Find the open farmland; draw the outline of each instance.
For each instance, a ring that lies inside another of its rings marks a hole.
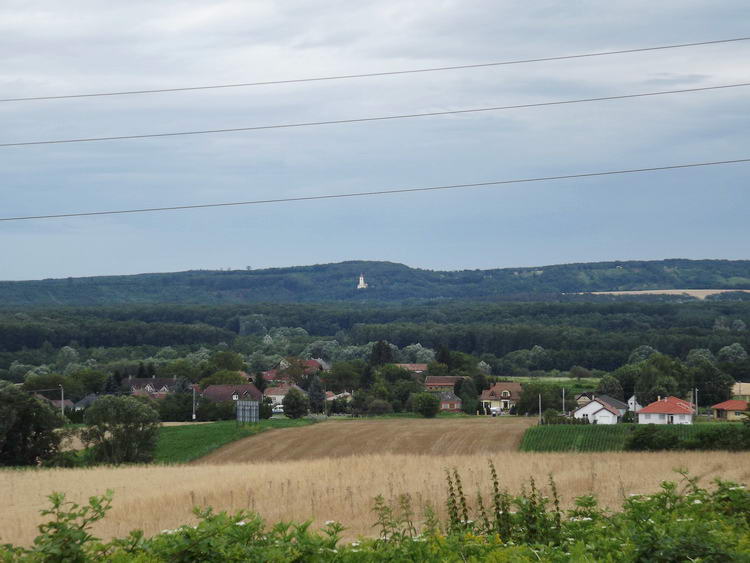
[[[521,451],[530,452],[587,452],[610,451],[624,451],[626,437],[637,428],[637,424],[618,424],[616,425],[547,425],[530,428],[525,433],[520,447]],[[659,430],[669,432],[676,439],[688,439],[695,435],[702,430],[717,426],[725,428],[727,423],[702,423],[704,424],[662,426]]]
[[[626,494],[653,492],[661,480],[678,478],[673,469],[682,467],[707,482],[716,477],[750,483],[750,453],[711,452],[613,453],[603,456],[592,453],[520,453],[515,451],[525,429],[534,419],[510,418],[396,419],[333,421],[304,427],[272,430],[231,444],[190,465],[164,465],[16,471],[0,471],[0,497],[5,501],[0,516],[0,542],[30,543],[41,520],[38,511],[47,505],[46,496],[53,491],[67,492],[69,500],[81,502],[110,488],[115,491],[114,507],[107,518],[96,525],[95,532],[103,537],[123,536],[135,527],[149,534],[195,521],[191,507],[209,505],[218,510],[254,509],[269,521],[312,519],[317,526],[328,520],[339,520],[347,526],[346,538],[373,534],[372,499],[379,493],[392,500],[402,493],[410,493],[418,506],[430,502],[442,512],[445,498],[444,468],[456,467],[464,478],[464,488],[472,499],[478,488],[488,492],[489,477],[486,460],[494,460],[504,486],[515,493],[533,476],[538,483],[546,483],[549,474],[553,475],[567,508],[576,496],[594,492],[607,507],[618,508]]]
[[[265,461],[284,461],[365,455],[374,453],[383,454],[406,454],[429,455],[495,454],[501,452],[517,450],[525,430],[536,423],[536,419],[530,417],[468,418],[405,419],[401,418],[385,419],[348,419],[325,422],[294,430],[273,430],[229,444],[196,461],[201,464],[231,463],[256,461],[260,451]]]
[[[524,453],[510,452],[454,456],[377,454],[278,462],[264,462],[263,450],[257,450],[257,463],[236,463],[213,465],[136,466],[16,471],[0,471],[0,496],[3,500],[3,509],[0,513],[0,542],[31,543],[41,519],[37,512],[47,504],[45,496],[53,491],[66,491],[69,499],[80,502],[109,488],[115,490],[114,507],[106,519],[95,526],[94,532],[102,537],[123,536],[132,529],[139,528],[150,534],[196,521],[190,510],[195,505],[209,505],[219,510],[255,509],[269,521],[312,519],[316,527],[328,520],[339,520],[347,526],[346,538],[353,539],[360,535],[372,535],[374,518],[370,510],[373,497],[380,493],[390,500],[402,493],[411,493],[417,505],[432,503],[442,514],[445,497],[444,467],[457,467],[463,476],[465,490],[472,499],[478,486],[488,493],[489,476],[486,459],[495,461],[503,485],[516,492],[533,476],[547,495],[545,483],[549,474],[554,476],[565,507],[570,507],[574,496],[595,493],[604,505],[618,509],[625,494],[654,492],[661,480],[678,478],[673,469],[683,466],[707,484],[715,477],[750,483],[750,453],[611,453],[606,455],[578,453]],[[301,432],[317,426],[277,432]]]

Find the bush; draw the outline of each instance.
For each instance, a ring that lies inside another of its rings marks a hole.
[[[8,382],[0,380],[0,466],[17,466],[34,465],[52,458],[58,453],[61,438],[54,430],[64,425],[64,421],[49,403],[31,395]]]
[[[309,408],[307,396],[301,391],[296,388],[292,387],[285,396],[282,402],[284,409],[284,414],[288,417],[293,419],[300,418],[308,413]]]
[[[393,409],[390,403],[384,400],[380,399],[374,399],[370,404],[368,408],[368,415],[381,415],[393,413]]]
[[[87,427],[80,433],[84,443],[91,448],[91,456],[94,461],[115,464],[131,462],[150,462],[153,458],[160,426],[158,412],[132,397],[124,396],[103,396],[95,401],[86,411],[85,420]]]
[[[436,416],[440,409],[440,400],[435,394],[426,392],[422,393],[413,394],[411,401],[413,411],[418,413],[427,418],[432,418]]]

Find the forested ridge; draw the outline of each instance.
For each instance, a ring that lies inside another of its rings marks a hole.
[[[575,299],[561,295],[581,292],[660,289],[750,289],[750,261],[668,259],[659,261],[599,262],[538,267],[483,270],[439,271],[418,269],[390,262],[352,261],[333,264],[252,270],[216,271],[212,270],[11,282],[0,282],[0,306],[75,306],[156,303],[209,304],[284,302],[385,302],[438,299],[510,300],[517,301]],[[364,273],[369,287],[365,290],[356,290],[359,273]]]

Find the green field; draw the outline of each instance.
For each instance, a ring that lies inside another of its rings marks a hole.
[[[627,435],[636,428],[638,424],[618,424],[616,425],[546,425],[529,428],[525,433],[520,447],[520,451],[531,452],[567,452],[571,451],[586,452],[609,451],[623,451]],[[723,423],[706,423],[698,425],[675,425],[669,426],[669,431],[674,433],[676,438],[687,438],[710,425],[719,425]]]
[[[185,463],[201,457],[226,444],[270,429],[297,427],[311,424],[315,421],[308,419],[293,419],[282,418],[265,420],[253,425],[240,426],[234,421],[222,421],[211,423],[179,426],[161,427],[154,462],[159,463]]]

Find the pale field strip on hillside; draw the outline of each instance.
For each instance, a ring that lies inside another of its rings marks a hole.
[[[142,529],[148,535],[194,522],[193,505],[210,506],[217,510],[254,510],[270,522],[311,520],[317,528],[329,520],[338,520],[346,526],[345,539],[376,535],[371,509],[373,498],[380,494],[391,500],[406,492],[412,496],[418,511],[428,502],[444,516],[446,489],[444,469],[456,467],[461,474],[465,491],[471,502],[479,489],[487,496],[491,488],[487,460],[492,459],[497,467],[502,486],[515,493],[533,477],[546,495],[550,493],[546,484],[549,475],[553,475],[565,507],[571,507],[575,497],[593,492],[604,505],[616,510],[628,494],[656,492],[660,481],[680,479],[674,470],[683,467],[706,483],[716,477],[750,484],[750,453],[709,452],[627,453],[520,453],[516,451],[524,430],[533,420],[516,418],[488,418],[447,420],[400,419],[322,423],[307,427],[271,431],[230,444],[192,465],[111,467],[17,471],[0,471],[0,496],[4,504],[0,517],[0,543],[30,544],[42,519],[37,512],[47,506],[46,495],[55,490],[67,493],[68,499],[79,503],[110,488],[115,491],[114,507],[106,519],[95,526],[94,533],[104,538],[123,536],[133,529]]]
[[[605,291],[583,292],[575,293],[578,295],[625,295],[686,295],[697,298],[702,300],[709,296],[725,293],[736,292],[741,292],[750,293],[749,289],[665,289],[663,290],[634,290],[612,291]]]

